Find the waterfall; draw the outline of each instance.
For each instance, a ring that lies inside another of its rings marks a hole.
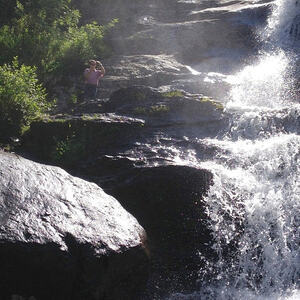
[[[300,6],[300,2],[297,0],[277,0],[274,5],[272,14],[268,20],[267,27],[259,31],[259,35],[263,42],[269,41],[273,47],[292,47],[298,45],[294,45],[299,41],[300,33],[300,18],[299,14]]]
[[[264,30],[260,30],[259,35],[263,45],[261,53],[255,62],[237,74],[225,109],[233,116],[231,128],[222,139],[206,139],[204,143],[223,149],[212,161],[200,162],[200,167],[211,170],[214,175],[214,182],[206,198],[207,214],[214,241],[211,247],[218,257],[217,261],[208,262],[205,268],[199,272],[200,291],[187,295],[178,294],[172,295],[171,299],[278,300],[300,300],[300,146],[299,125],[300,107],[298,98],[291,92],[293,85],[293,73],[300,33],[300,2],[293,0],[279,0],[274,3],[273,11],[268,20],[268,27]]]

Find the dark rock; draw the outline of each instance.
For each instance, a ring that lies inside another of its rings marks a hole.
[[[151,143],[157,140],[157,136],[162,134],[180,138],[190,132],[197,132],[197,138],[201,135],[208,136],[215,136],[226,127],[228,117],[223,111],[223,105],[207,97],[178,90],[164,93],[154,88],[143,86],[132,86],[114,92],[108,101],[103,102],[100,108],[101,114],[97,111],[72,115],[55,115],[47,119],[33,122],[22,140],[20,153],[33,159],[61,166],[70,169],[84,169],[83,165],[87,163],[93,170],[98,163],[91,164],[91,160],[95,160],[106,155],[111,156],[117,156],[123,153],[136,152],[138,145]],[[82,106],[82,112],[86,107],[89,112],[90,107]],[[137,158],[125,153],[125,157]],[[140,158],[146,153],[139,153]],[[85,168],[90,175],[94,170],[89,171]]]
[[[135,136],[139,134],[144,125],[143,120],[112,114],[81,114],[76,116],[62,115],[53,116],[52,118],[34,122],[31,124],[30,129],[23,139],[22,151],[27,153],[31,157],[43,161],[60,165],[66,167],[73,167],[83,160],[89,157],[109,152],[116,148],[120,149],[127,146]]]
[[[163,241],[166,237],[166,232],[169,232],[168,240],[172,239],[175,244],[184,242],[176,240],[181,233],[183,238],[189,241],[190,247],[194,243],[198,245],[198,238],[203,239],[198,233],[191,229],[190,233],[197,235],[196,241],[186,234],[191,228],[195,229],[198,225],[201,232],[203,228],[200,222],[203,216],[202,200],[212,182],[212,174],[208,171],[191,167],[183,166],[170,165],[168,166],[146,168],[137,168],[128,172],[119,178],[119,183],[110,189],[110,192],[116,196],[124,206],[136,216],[148,230],[148,236],[154,235]],[[208,240],[207,235],[204,240]],[[182,231],[186,228],[187,232]],[[168,230],[162,230],[163,228]]]
[[[209,246],[211,239],[210,232],[206,223],[205,206],[203,199],[212,183],[212,174],[208,171],[185,166],[170,165],[150,168],[143,168],[131,170],[118,177],[118,183],[106,190],[116,197],[127,210],[133,214],[147,231],[152,255],[152,277],[149,284],[150,295],[158,293],[158,299],[176,286],[177,291],[186,289],[195,285],[198,278],[198,272],[206,262],[198,255],[199,251],[207,259],[212,259],[214,255]]]
[[[113,111],[119,114],[133,117],[137,117],[145,120],[145,124],[151,126],[168,126],[180,124],[193,124],[200,123],[217,122],[224,119],[223,108],[222,104],[202,95],[194,94],[190,94],[181,90],[167,92],[163,93],[156,89],[144,86],[132,86],[117,91],[112,94],[104,109],[109,112]]]
[[[1,172],[0,185],[0,263],[1,267],[0,286],[0,299],[10,299],[10,295],[34,296],[37,300],[94,299],[138,299],[147,277],[147,270],[148,260],[145,250],[145,233],[134,217],[124,210],[120,204],[96,185],[70,175],[60,168],[37,164],[13,154],[0,152]]]
[[[133,106],[149,104],[153,104],[159,101],[162,97],[161,93],[160,93],[155,89],[150,87],[144,86],[133,86],[118,90],[111,95],[106,108],[111,109],[115,111],[119,111],[126,112],[126,109],[128,109],[127,112],[130,113]]]
[[[61,111],[57,111],[56,115],[57,114],[64,114],[67,112],[72,115],[76,115],[92,113],[103,113],[103,106],[108,99],[106,98],[100,98],[102,99],[88,100],[82,101],[73,105],[71,108],[72,109],[65,109]]]

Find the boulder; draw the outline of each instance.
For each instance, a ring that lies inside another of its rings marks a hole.
[[[24,297],[34,297],[39,300],[91,299],[138,299],[147,278],[148,259],[145,247],[146,234],[144,230],[133,216],[126,211],[113,197],[108,195],[97,185],[72,176],[60,168],[35,163],[14,154],[0,152],[0,263],[1,267],[0,286],[0,299],[10,299],[10,295],[20,295]]]
[[[161,240],[160,247],[175,247],[178,251],[178,246],[186,249],[199,244],[199,240],[205,241],[209,240],[208,237],[202,237],[201,232],[206,230],[202,223],[204,215],[202,204],[202,200],[212,182],[212,175],[209,171],[192,167],[175,165],[164,165],[166,166],[137,168],[130,170],[125,174],[118,176],[119,182],[109,188],[109,192],[116,196],[124,207],[134,214],[147,231],[149,238],[157,239]],[[193,238],[189,235],[195,235]],[[165,241],[166,245],[162,246]],[[181,236],[180,240],[177,236]],[[185,243],[189,241],[188,245]]]
[[[136,168],[120,175],[116,183],[106,190],[119,200],[123,206],[137,218],[147,232],[152,256],[151,275],[146,294],[151,295],[149,299],[162,299],[170,290],[185,291],[194,287],[197,283],[199,270],[203,268],[207,259],[214,259],[215,254],[208,245],[212,242],[209,228],[206,223],[205,204],[203,200],[212,182],[212,175],[209,171],[186,166],[169,165],[149,168]]]

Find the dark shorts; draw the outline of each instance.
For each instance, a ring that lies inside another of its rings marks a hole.
[[[94,99],[96,98],[97,90],[97,86],[95,85],[89,84],[85,84],[84,94],[84,98],[87,99]]]

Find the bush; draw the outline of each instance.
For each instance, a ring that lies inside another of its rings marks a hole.
[[[0,129],[1,127],[0,136],[0,140],[4,140],[9,137],[21,135],[23,129],[27,126],[36,118],[50,107],[50,105],[46,100],[46,94],[44,88],[38,82],[36,74],[36,69],[33,67],[23,65],[19,65],[18,60],[15,58],[11,64],[5,64],[0,67]]]
[[[92,58],[99,60],[110,56],[112,52],[105,38],[106,33],[116,24],[117,20],[113,20],[103,26],[91,19],[86,22],[81,22],[81,12],[75,8],[71,0],[37,0],[33,1],[23,0],[0,0],[0,7],[6,7],[0,14],[3,18],[0,22],[0,65],[6,64],[12,61],[14,57],[18,57],[20,63],[29,66],[36,66],[37,75],[40,81],[47,90],[48,97],[56,98],[61,97],[63,102],[67,97],[80,98],[82,93],[82,75],[86,62]],[[84,6],[86,5],[85,0],[77,0]],[[97,0],[90,0],[94,3],[93,5],[99,4]],[[10,16],[3,17],[7,11]]]
[[[105,25],[100,25],[96,22],[92,22],[84,25],[79,25],[79,21],[81,16],[79,11],[71,7],[71,0],[37,0],[35,1],[16,1],[14,18],[0,27],[0,64],[10,61],[17,55],[20,61],[27,65],[34,65],[38,67],[38,74],[45,84],[51,83],[53,80],[58,81],[67,74],[77,76],[82,73],[85,62],[91,58],[102,58],[110,55],[110,51],[103,39],[106,32],[115,25],[116,19]]]
[[[60,43],[55,59],[56,66],[54,69],[57,73],[62,75],[75,74],[82,74],[84,65],[87,61],[92,58],[96,59],[106,57],[110,55],[111,51],[107,45],[103,41],[106,31],[113,27],[117,20],[113,20],[106,25],[100,26],[95,22],[81,26],[72,26],[66,34],[64,39]]]

